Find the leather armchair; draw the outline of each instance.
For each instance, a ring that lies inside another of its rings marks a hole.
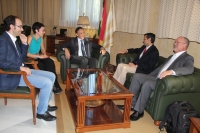
[[[57,59],[60,63],[60,73],[62,81],[65,82],[66,80],[66,69],[69,68],[78,68],[78,65],[76,64],[71,64],[69,59],[67,59],[66,60],[64,51],[57,49],[56,54]],[[95,48],[92,53],[92,57],[96,58],[98,60],[98,64],[97,68],[104,68],[106,64],[110,61],[110,55],[107,51],[105,55],[102,55],[99,50],[95,50]]]
[[[200,107],[198,101],[200,101],[200,69],[196,68],[195,69],[193,73],[189,75],[179,76],[168,76],[162,79],[158,79],[155,90],[151,92],[150,97],[148,101],[145,109],[150,115],[153,119],[156,125],[158,125],[161,120],[163,119],[164,115],[167,105],[168,105],[174,101],[181,101],[186,100],[190,102],[194,107],[196,110],[200,112]],[[127,63],[132,60],[133,60],[136,55],[128,54],[123,54],[125,55],[118,54],[116,58],[116,60],[117,64],[122,63],[122,62]],[[127,88],[129,88],[132,79],[133,73],[127,73],[126,78],[126,80],[124,86]],[[156,67],[160,66],[165,60],[165,58],[160,56],[159,61]]]

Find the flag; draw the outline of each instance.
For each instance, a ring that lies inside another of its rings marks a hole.
[[[103,41],[105,32],[106,24],[107,15],[106,6],[106,0],[104,0],[103,5],[102,18],[100,24],[100,26],[99,30],[100,28],[99,42],[100,45],[103,45]]]
[[[104,36],[103,41],[103,45],[102,45],[110,54],[110,47],[113,46],[113,42],[114,38],[113,40],[114,36],[114,32],[116,31],[116,24],[115,15],[114,4],[114,0],[111,0],[110,3],[110,7],[106,22],[106,27]]]

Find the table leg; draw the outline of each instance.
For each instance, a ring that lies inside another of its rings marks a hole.
[[[68,75],[68,71],[70,70],[67,70],[66,79],[66,90],[70,90],[71,88],[71,84],[70,79]]]
[[[77,116],[77,127],[83,127],[85,122],[85,100],[78,100]]]
[[[131,98],[127,98],[125,99],[124,108],[124,122],[130,122],[130,111],[132,104],[132,96]]]

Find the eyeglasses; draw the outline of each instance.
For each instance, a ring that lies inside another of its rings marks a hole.
[[[175,40],[174,44],[187,44],[183,42],[176,42]]]
[[[21,29],[23,29],[23,25],[14,25],[20,28]]]

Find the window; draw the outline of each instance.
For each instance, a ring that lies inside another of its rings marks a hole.
[[[59,26],[76,27],[77,27],[77,21],[79,16],[83,16],[83,13],[84,15],[89,17],[90,25],[91,29],[92,28],[98,29],[99,25],[99,23],[101,16],[100,17],[101,12],[100,12],[102,8],[102,0],[61,0],[61,5],[59,21]]]

